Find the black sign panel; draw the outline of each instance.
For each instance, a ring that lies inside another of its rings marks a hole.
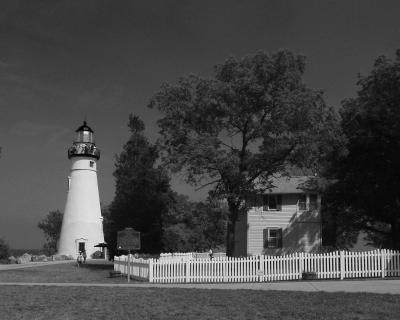
[[[117,236],[117,249],[122,250],[140,250],[140,232],[134,230],[134,229],[131,228],[127,228],[121,231],[118,231]]]

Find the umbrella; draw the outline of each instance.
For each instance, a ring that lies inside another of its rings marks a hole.
[[[95,247],[104,248],[109,246],[107,244],[103,242],[104,243],[100,243],[94,246]]]

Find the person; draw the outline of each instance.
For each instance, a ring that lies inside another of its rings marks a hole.
[[[84,259],[81,251],[80,250],[78,257],[77,256],[77,261],[78,267],[81,265]]]
[[[211,249],[209,251],[209,255],[211,261],[213,258],[213,250]]]
[[[82,257],[83,255],[83,263],[86,263],[87,253],[86,255],[86,250],[83,250]]]

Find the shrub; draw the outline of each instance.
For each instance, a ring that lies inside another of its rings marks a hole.
[[[99,251],[96,251],[90,256],[94,259],[99,259],[103,258],[103,254],[102,252],[98,250]]]

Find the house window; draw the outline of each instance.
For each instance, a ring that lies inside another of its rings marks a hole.
[[[318,206],[317,201],[317,195],[315,194],[311,194],[310,197],[309,210],[317,210]]]
[[[90,167],[92,167],[93,169],[94,165],[94,161],[90,161]]]
[[[313,210],[317,210],[318,208],[318,198],[317,194],[299,194],[298,205],[298,210],[300,211]]]
[[[299,194],[298,205],[298,209],[299,211],[303,211],[307,210],[307,202],[306,195],[304,194]]]
[[[263,244],[264,249],[269,248],[282,248],[282,229],[280,228],[268,228],[263,230],[263,240],[264,246]]]
[[[282,197],[281,195],[269,194],[267,195],[263,195],[263,211],[274,210],[281,210],[282,202]]]

